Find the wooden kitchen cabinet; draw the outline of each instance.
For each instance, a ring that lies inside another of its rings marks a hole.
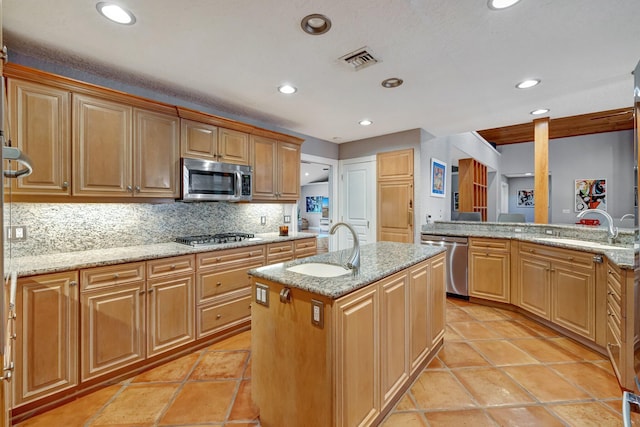
[[[482,221],[487,221],[487,167],[483,164],[472,158],[458,159],[459,177],[459,212],[480,212]]]
[[[518,298],[517,305],[524,309],[586,338],[592,341],[596,341],[596,272],[593,254],[521,241],[520,246],[517,285],[518,283]]]
[[[406,243],[413,243],[414,239],[414,234],[413,221],[414,217],[413,200],[414,195],[413,188],[413,180],[404,180],[400,181],[379,181],[377,184],[377,241],[388,241]]]
[[[378,286],[374,285],[356,291],[337,300],[335,304],[335,319],[336,341],[335,356],[336,394],[335,398],[336,426],[347,427],[369,425],[381,412],[381,402],[380,366],[381,360],[380,325],[380,294]]]
[[[208,160],[243,165],[248,165],[250,161],[249,154],[249,136],[246,132],[242,132],[230,129],[221,128],[215,125],[186,119],[181,119],[181,131],[180,148],[182,157],[199,158]]]
[[[432,349],[438,346],[443,340],[445,332],[446,306],[446,281],[447,269],[445,252],[433,257],[428,261],[429,269],[429,308],[428,312],[429,316],[429,344]]]
[[[83,326],[80,342],[80,364],[81,380],[86,381],[130,365],[145,359],[146,338],[145,317],[146,307],[145,262],[138,262],[104,267],[99,267],[81,270],[81,321]]]
[[[67,89],[14,78],[7,78],[8,98],[8,111],[11,134],[8,135],[13,145],[29,156],[32,162],[33,172],[30,176],[10,180],[13,195],[58,195],[67,196],[71,194],[71,122],[70,116],[71,106],[71,92]]]
[[[409,299],[409,276],[406,271],[384,279],[380,284],[380,301],[381,329],[380,333],[381,367],[381,375],[380,379],[382,406],[386,406],[401,389],[408,379],[410,374],[409,357]]]
[[[14,408],[22,405],[74,387],[78,384],[78,340],[79,334],[78,311],[78,273],[73,271],[28,277],[19,279],[16,297],[16,329],[14,391]]]
[[[469,296],[500,302],[510,303],[510,240],[502,239],[478,238],[469,238]]]
[[[408,149],[404,150],[399,150],[395,151],[378,153],[376,161],[377,177],[378,180],[409,180],[413,181],[414,173],[414,154],[413,149]]]
[[[269,243],[266,245],[267,257],[267,264],[272,264],[281,262],[290,261],[294,259],[294,241],[284,241],[282,242]]]
[[[300,145],[293,143],[280,141],[262,136],[251,135],[251,154],[252,158],[251,165],[253,169],[253,200],[297,200],[300,196]]]
[[[158,112],[135,108],[123,102],[112,101],[89,95],[73,94],[73,177],[73,195],[104,197],[156,197],[175,198],[178,194],[178,120],[175,116]]]
[[[252,268],[256,268],[265,265],[265,245],[252,246],[202,253],[196,256],[197,271],[196,276],[196,335],[198,339],[214,334],[249,320],[250,312],[250,281],[247,271]]]
[[[147,357],[151,357],[195,340],[195,255],[190,255],[156,260],[146,262],[147,272],[147,293],[148,299],[146,304],[147,310]]]

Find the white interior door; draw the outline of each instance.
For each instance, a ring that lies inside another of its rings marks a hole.
[[[340,220],[353,226],[357,233],[360,245],[376,241],[376,220],[375,216],[376,196],[376,165],[375,156],[363,158],[341,161],[341,187],[339,192],[342,196],[340,206]],[[348,230],[341,228],[338,232],[338,249],[345,249],[353,246],[353,240]]]

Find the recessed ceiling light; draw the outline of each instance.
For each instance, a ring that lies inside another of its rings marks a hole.
[[[488,0],[488,7],[493,10],[499,10],[507,8],[512,6],[519,2],[521,0]]]
[[[331,20],[324,15],[320,14],[311,14],[304,17],[301,22],[301,27],[306,34],[315,35],[320,35],[328,32],[331,27]]]
[[[359,124],[363,126],[368,126],[372,124],[373,122],[371,120],[367,119],[364,119],[360,121],[359,120]]]
[[[279,92],[285,94],[292,94],[298,91],[296,87],[286,84],[283,85],[279,86],[278,89]]]
[[[100,2],[96,4],[97,11],[108,19],[114,22],[125,25],[131,25],[136,22],[136,18],[131,12],[116,4],[107,2]]]
[[[521,82],[516,85],[515,87],[519,89],[525,89],[530,88],[536,86],[541,83],[541,80],[537,79],[529,79]]]
[[[531,115],[541,115],[549,112],[550,110],[547,108],[543,108],[541,109],[537,109],[530,112]]]
[[[381,85],[386,88],[394,88],[399,86],[403,84],[403,80],[399,78],[389,78],[382,81]]]

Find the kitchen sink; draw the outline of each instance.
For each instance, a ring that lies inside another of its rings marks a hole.
[[[335,264],[317,263],[304,263],[287,268],[286,270],[297,273],[317,277],[335,277],[350,274],[351,270]]]
[[[564,244],[568,245],[584,247],[588,248],[607,249],[625,249],[625,247],[612,245],[589,241],[580,240],[567,238],[553,237],[543,237],[536,240],[554,243]]]

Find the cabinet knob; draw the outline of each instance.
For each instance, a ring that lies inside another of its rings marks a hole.
[[[139,193],[141,191],[141,187],[138,185],[135,186],[135,191]]]
[[[221,282],[217,282],[216,285],[217,287],[218,285],[218,287],[222,285],[222,283]]]
[[[128,192],[132,192],[132,186],[130,185],[129,184],[126,188]]]
[[[608,271],[608,274],[613,274],[612,270],[610,268]]]
[[[145,294],[145,291],[144,290],[140,290],[139,293],[141,295]]]
[[[171,264],[170,267],[171,270],[175,270],[176,269],[176,265],[175,264]]]
[[[569,261],[573,261],[574,259],[574,257],[573,256],[569,256],[568,259]]]
[[[77,284],[77,282],[75,281],[70,281],[69,286],[76,286]]]
[[[534,249],[530,249],[529,252],[531,253],[535,253],[535,250]]]
[[[117,273],[115,274],[114,275],[114,279],[118,279],[119,278],[119,274]]]
[[[67,189],[69,187],[69,183],[66,181],[65,180],[62,184],[62,188],[65,189]]]
[[[216,262],[220,262],[220,258],[218,256],[215,260]]]
[[[152,288],[148,290],[148,294],[149,292],[150,294],[153,293],[154,289]]]
[[[216,319],[221,319],[222,317],[221,313],[220,315],[219,313],[216,317]]]

